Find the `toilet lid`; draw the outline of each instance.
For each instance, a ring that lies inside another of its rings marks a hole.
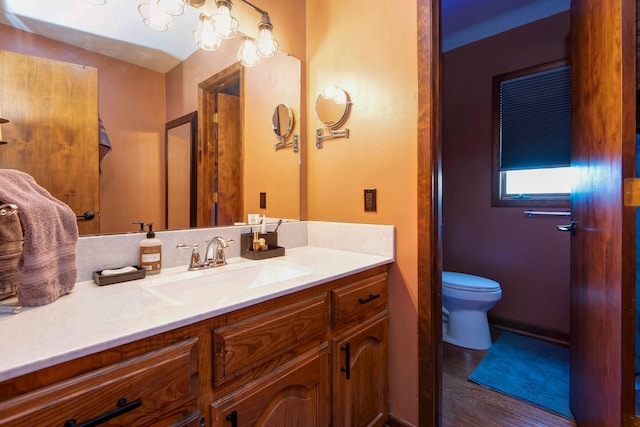
[[[493,280],[478,276],[462,273],[444,271],[442,274],[442,278],[443,286],[452,289],[480,292],[491,292],[500,290],[500,284]]]

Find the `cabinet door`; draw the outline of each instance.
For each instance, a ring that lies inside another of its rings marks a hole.
[[[311,427],[315,426],[322,427],[329,425],[328,369],[328,348],[326,344],[319,348],[306,353],[261,379],[247,385],[211,404],[212,425],[220,427],[260,426],[296,427],[300,426]]]
[[[333,386],[333,407],[334,425],[342,427],[381,426],[386,422],[388,413],[388,318],[386,313],[360,326],[347,331],[333,340],[332,356]]]

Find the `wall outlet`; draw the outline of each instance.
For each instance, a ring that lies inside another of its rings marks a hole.
[[[374,187],[373,189],[364,189],[364,212],[377,212],[377,191]]]
[[[266,192],[261,192],[260,195],[260,199],[259,203],[260,205],[260,209],[266,209]]]

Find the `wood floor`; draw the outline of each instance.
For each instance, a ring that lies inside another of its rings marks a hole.
[[[520,401],[478,385],[467,379],[487,351],[472,350],[464,349],[444,342],[443,357],[443,378],[442,427],[463,427],[467,426],[498,427],[506,426],[575,427],[576,423],[563,417],[558,416]]]

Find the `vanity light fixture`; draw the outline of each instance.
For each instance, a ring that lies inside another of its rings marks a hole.
[[[233,5],[232,0],[215,0],[216,11],[211,15],[200,13],[199,18],[200,22],[193,34],[196,45],[205,50],[215,50],[221,46],[221,40],[235,38],[239,24],[233,13]],[[258,32],[255,38],[248,36],[243,36],[242,44],[236,56],[243,66],[250,67],[256,65],[261,58],[271,58],[278,49],[279,45],[273,36],[273,26],[267,12],[259,8],[246,0],[240,0],[262,15],[258,25]],[[186,7],[190,6],[196,8],[202,7],[208,1],[213,2],[214,0],[142,0],[138,7],[139,14],[146,25],[155,30],[164,31],[168,29],[173,22],[174,16],[182,15]],[[85,0],[89,2],[102,1],[107,0]]]
[[[3,140],[2,131],[1,125],[0,127],[0,145],[8,144],[7,143],[7,142]],[[1,117],[0,118],[0,125],[4,124],[9,122],[10,121]]]

